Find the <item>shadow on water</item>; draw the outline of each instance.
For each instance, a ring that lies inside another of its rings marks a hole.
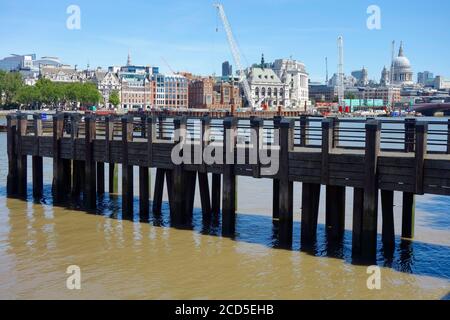
[[[325,225],[318,225],[316,243],[307,247],[302,247],[300,240],[301,223],[294,221],[293,242],[291,248],[281,248],[278,242],[278,230],[277,223],[269,216],[238,214],[236,222],[236,233],[231,239],[235,241],[261,245],[274,249],[285,249],[304,252],[317,257],[327,257],[340,259],[350,264],[362,264],[352,259],[352,231],[345,231],[342,242],[327,242]],[[378,235],[378,244],[376,261],[377,265],[393,269],[400,272],[418,275],[430,276],[450,280],[450,247],[446,246],[415,241],[408,241],[397,237],[394,251],[385,251],[381,244],[381,235]],[[171,223],[169,205],[166,201],[162,204],[162,215],[153,215],[150,202],[150,214],[139,215],[139,198],[134,198],[134,216],[123,216],[121,208],[122,196],[106,194],[103,196],[98,196],[97,209],[89,214],[94,214],[114,219],[131,221],[135,223],[147,223],[155,227],[167,228],[172,227]],[[182,227],[183,230],[191,230],[203,235],[216,236],[221,236],[221,220],[219,216],[212,216],[204,217],[200,209],[195,209],[189,225]],[[70,210],[86,212],[83,207],[82,198],[72,198],[63,204],[54,206]],[[44,190],[44,198],[36,200],[31,195],[26,200],[36,204],[53,205],[51,193],[51,186],[45,185]],[[5,187],[0,187],[0,197],[6,197],[6,191]],[[32,190],[29,188],[28,195],[32,194]],[[450,299],[450,294],[443,299]]]

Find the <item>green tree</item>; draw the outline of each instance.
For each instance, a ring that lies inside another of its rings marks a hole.
[[[110,95],[109,100],[110,103],[115,107],[116,107],[121,103],[119,93],[117,90],[113,90]]]
[[[41,101],[41,99],[40,92],[38,88],[34,86],[22,86],[17,93],[16,97],[16,101],[19,103],[28,107],[33,107],[31,108],[36,109],[38,108]]]
[[[22,86],[24,85],[22,77],[20,73],[14,72],[7,73],[3,73],[0,77],[0,90],[3,97],[6,105],[10,105],[15,102],[16,95]]]
[[[57,101],[57,96],[55,86],[55,84],[50,81],[51,80],[41,78],[37,81],[36,86],[40,94],[41,100],[44,105],[52,107],[54,106],[56,101]]]
[[[89,83],[85,83],[81,84],[79,100],[82,105],[87,107],[91,106],[96,105],[98,104],[101,98],[101,96],[98,90],[96,85],[94,83],[88,82]]]

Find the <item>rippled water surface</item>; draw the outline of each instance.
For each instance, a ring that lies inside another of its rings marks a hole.
[[[369,291],[366,285],[367,278],[366,267],[351,264],[351,232],[347,230],[342,247],[328,245],[323,231],[324,209],[322,202],[317,246],[309,253],[300,251],[300,232],[301,184],[295,186],[295,217],[294,242],[292,250],[277,249],[276,231],[271,218],[271,181],[239,178],[239,193],[237,233],[234,239],[220,237],[220,220],[203,224],[201,210],[196,210],[191,230],[171,229],[167,203],[162,217],[156,220],[150,214],[150,221],[141,221],[137,215],[134,219],[121,220],[120,197],[107,195],[100,199],[97,214],[86,214],[74,202],[69,209],[52,206],[51,192],[52,160],[45,160],[45,197],[37,202],[7,199],[5,190],[7,169],[6,136],[0,133],[0,250],[0,298],[53,299],[109,298],[120,299],[302,299],[401,298],[440,299],[450,293],[450,198],[431,196],[419,197],[417,201],[416,226],[416,241],[409,243],[397,239],[397,249],[392,257],[385,257],[379,247],[378,263],[382,270],[382,291]],[[66,267],[77,264],[82,269],[82,290],[74,292],[66,289]],[[396,194],[395,222],[397,235],[401,227],[401,194]],[[351,231],[352,190],[348,189],[346,228]],[[200,206],[197,198],[196,207]]]

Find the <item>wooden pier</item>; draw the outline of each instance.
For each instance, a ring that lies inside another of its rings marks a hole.
[[[59,113],[44,121],[38,116],[17,113],[7,116],[7,130],[9,167],[7,183],[8,197],[27,198],[27,161],[32,160],[32,175],[33,197],[40,198],[43,192],[43,158],[53,158],[53,198],[55,204],[62,204],[71,196],[82,196],[86,211],[96,210],[97,197],[105,193],[105,164],[108,164],[108,193],[118,193],[118,165],[122,165],[122,216],[133,216],[134,167],[139,167],[139,213],[144,216],[161,214],[164,185],[166,184],[169,196],[171,224],[176,227],[188,226],[192,218],[196,185],[198,180],[204,220],[221,213],[223,236],[231,236],[235,233],[237,195],[236,182],[237,176],[248,176],[257,179],[268,178],[273,180],[273,217],[278,225],[279,244],[284,247],[290,247],[293,239],[293,214],[294,208],[293,183],[302,183],[301,243],[306,246],[315,243],[322,186],[326,186],[326,228],[328,241],[341,242],[345,228],[346,193],[350,187],[354,189],[352,242],[354,256],[371,260],[376,257],[379,203],[381,195],[382,229],[382,241],[385,249],[392,250],[395,245],[393,209],[395,191],[403,193],[402,238],[414,238],[415,196],[425,194],[450,195],[450,121],[429,122],[413,119],[399,120],[316,118],[303,116],[290,118],[276,116],[272,119],[198,116],[194,117],[176,116],[164,114],[130,115],[122,117]],[[173,148],[183,137],[174,133],[176,129],[186,129],[194,139],[192,143],[199,143],[206,147],[212,143],[225,157],[230,150],[234,150],[234,156],[245,148],[246,164],[210,164],[205,163],[174,165],[171,156]],[[266,148],[271,155],[276,149],[280,166],[278,172],[269,176],[262,174],[267,165],[258,157],[254,164],[249,159],[251,153]],[[156,168],[153,201],[150,208],[149,168]],[[249,134],[251,128],[258,134]]]

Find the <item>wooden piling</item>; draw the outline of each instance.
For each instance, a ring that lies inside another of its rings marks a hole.
[[[261,178],[261,170],[260,151],[263,146],[263,129],[264,123],[263,119],[254,117],[256,118],[251,118],[250,122],[250,126],[252,130],[251,140],[250,142],[252,146],[252,150],[249,152],[253,152],[254,156],[255,163],[251,164],[253,169],[253,178]]]
[[[76,147],[77,140],[79,137],[80,126],[81,118],[79,114],[72,114],[71,119],[71,132],[72,154],[72,158],[74,159],[72,165],[72,188],[71,192],[73,197],[79,197],[84,190],[85,172],[85,162],[80,160],[75,160],[77,152]]]
[[[84,200],[84,204],[87,210],[96,210],[96,187],[97,185],[96,180],[97,176],[96,171],[96,163],[94,159],[94,154],[93,150],[94,146],[94,141],[96,138],[96,123],[95,116],[91,115],[85,116],[85,167],[84,192],[83,196]]]
[[[326,219],[327,241],[339,241],[343,239],[345,228],[346,188],[341,186],[326,186]]]
[[[19,113],[17,116],[17,132],[16,130],[17,137],[16,141],[17,155],[16,157],[17,161],[17,174],[18,172],[17,181],[17,195],[21,198],[26,198],[27,194],[27,157],[23,151],[23,144],[22,137],[26,135],[27,127],[27,116]]]
[[[289,180],[289,153],[294,149],[294,128],[295,122],[291,119],[283,119],[280,124],[280,152],[279,171],[278,175],[279,179],[279,233],[279,245],[283,247],[289,247],[292,245],[293,225],[293,182]]]
[[[362,258],[369,260],[373,260],[376,256],[377,243],[378,203],[378,198],[379,192],[378,187],[377,168],[378,158],[380,150],[380,137],[381,123],[377,120],[369,120],[366,124],[366,142],[365,165],[364,199],[362,223],[362,234],[361,238]]]
[[[111,147],[111,143],[114,139],[114,124],[115,120],[114,116],[107,116],[105,119],[105,150],[106,156],[109,161],[108,168],[108,190],[110,194],[118,194],[118,165],[113,161]]]
[[[186,173],[184,169],[184,164],[174,166],[172,173],[172,200],[170,204],[171,209],[171,221],[173,225],[177,227],[184,226],[187,224],[186,206],[186,198],[187,194],[185,189],[186,185]],[[185,143],[186,121],[186,117],[178,117],[174,119],[174,127],[175,131],[174,138],[174,143],[177,144],[181,143]]]
[[[414,232],[415,210],[415,196],[413,193],[409,193],[403,192],[402,215],[402,238],[409,239],[414,238]]]
[[[224,145],[223,150],[225,163],[223,167],[222,203],[222,235],[227,236],[233,235],[235,231],[236,215],[236,178],[234,161],[235,163],[235,149],[237,141],[236,139],[237,123],[237,119],[233,117],[228,117],[223,121],[224,131]]]
[[[364,206],[364,188],[354,188],[353,205],[353,218],[352,241],[352,256],[356,258],[360,257],[362,253],[362,230]]]
[[[39,137],[42,136],[42,122],[41,115],[35,114],[33,117],[33,128],[35,140],[35,147],[34,154],[32,158],[32,171],[33,193],[33,197],[37,199],[42,197],[43,193],[43,158],[39,156]]]
[[[316,239],[318,220],[319,209],[320,201],[321,185],[319,184],[303,183],[302,188],[302,199],[301,232],[301,241],[302,245],[309,245],[313,243]]]
[[[272,214],[274,222],[279,220],[279,179],[275,176],[273,179],[273,187],[272,208]],[[272,145],[276,146],[279,145],[279,141],[280,125],[282,118],[281,116],[276,116],[273,121],[274,125],[274,134],[273,132],[274,144]]]
[[[394,217],[394,191],[386,190],[381,190],[382,210],[382,240],[384,248],[388,251],[392,251],[395,245],[395,240]]]
[[[155,185],[154,189],[153,204],[152,203],[153,209],[153,214],[156,215],[161,215],[162,211],[161,210],[162,206],[163,194],[164,190],[165,170],[163,169],[157,169],[156,172]]]
[[[17,116],[9,114],[7,116],[7,144],[8,164],[7,187],[7,193],[8,197],[13,197],[17,195],[17,180],[18,176],[17,167],[17,152],[16,148],[17,128]]]
[[[198,172],[198,177],[199,187],[201,202],[203,217],[206,218],[210,218],[211,216],[212,209],[211,208],[211,199],[210,194],[209,181],[208,174],[206,173]]]
[[[192,220],[194,205],[196,187],[197,177],[197,173],[194,171],[188,171],[184,173],[185,177],[185,194],[186,192],[185,200],[186,202],[184,207],[185,211],[184,215],[185,215],[184,221],[182,221],[186,224],[189,224]]]
[[[122,214],[127,217],[133,216],[134,183],[133,178],[134,177],[133,170],[133,166],[129,164],[128,146],[129,142],[133,142],[133,118],[130,116],[125,116],[121,119],[122,123]]]
[[[64,118],[62,114],[55,114],[53,117],[53,183],[52,187],[54,200],[55,203],[58,203],[62,201],[64,197],[64,169],[63,162],[61,158],[61,140],[63,136],[63,130]]]
[[[302,147],[306,147],[308,144],[309,143],[308,138],[308,133],[309,121],[308,116],[302,115],[300,118],[300,146]]]
[[[98,161],[96,170],[97,172],[97,194],[100,196],[104,195],[105,191],[105,165],[103,162],[99,162]]]
[[[139,194],[140,214],[141,218],[145,218],[148,217],[149,213],[149,199],[150,195],[149,180],[149,168],[147,167],[139,167]]]
[[[221,210],[221,188],[222,178],[220,174],[212,174],[212,197],[211,195],[212,211],[213,215],[219,215]]]

